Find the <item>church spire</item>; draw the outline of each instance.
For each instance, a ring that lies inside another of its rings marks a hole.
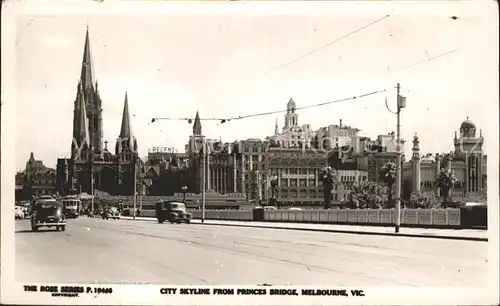
[[[128,137],[130,139],[133,137],[132,132],[129,110],[128,105],[128,94],[126,91],[122,119],[121,130],[120,134],[120,138],[124,138]]]
[[[91,54],[90,47],[89,30],[87,24],[87,28],[84,49],[81,72],[81,82],[85,90],[89,88],[93,88],[94,78],[94,74]]]
[[[85,159],[85,154],[84,149],[89,148],[90,144],[89,126],[88,121],[87,115],[84,95],[82,86],[83,85],[79,84],[79,88],[76,99],[75,103],[74,118],[73,135],[72,148],[72,159]]]
[[[79,102],[78,100],[80,112],[78,135],[77,141],[78,140],[82,146],[84,144],[90,145],[89,130],[88,121],[85,103],[83,92],[80,92],[79,97]]]
[[[193,135],[199,136],[202,135],[202,128],[200,119],[198,111],[196,113],[195,120],[193,126]]]
[[[278,122],[278,118],[276,118],[275,129],[275,135],[278,135],[279,133]]]

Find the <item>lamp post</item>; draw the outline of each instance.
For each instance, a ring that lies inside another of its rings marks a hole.
[[[270,184],[271,182],[271,197],[272,205],[277,207],[276,192],[277,185],[278,179],[278,175],[276,174],[272,174],[270,178],[271,179]]]
[[[180,188],[182,189],[183,197],[183,202],[187,201],[186,200],[186,197],[187,187],[188,186],[184,185]]]
[[[133,170],[133,219],[137,218],[136,217],[137,209],[137,159],[134,159]]]
[[[397,160],[396,179],[396,217],[395,232],[399,233],[400,229],[401,215],[401,179],[402,175],[401,158],[402,158],[400,132],[401,134],[400,114],[402,109],[406,107],[406,98],[400,95],[400,85],[398,82],[396,87],[397,91],[397,122],[396,147],[397,155],[396,162]]]

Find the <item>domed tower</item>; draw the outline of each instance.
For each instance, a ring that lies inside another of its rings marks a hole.
[[[413,179],[412,177],[413,185],[413,189],[412,187],[413,192],[420,192],[421,170],[420,165],[421,167],[420,158],[419,139],[416,133],[415,134],[413,139],[412,158],[412,169]]]
[[[285,116],[285,129],[289,129],[291,127],[297,127],[298,125],[298,115],[299,114],[295,113],[296,108],[296,104],[292,97],[287,104],[287,113]]]
[[[474,123],[468,118],[461,124],[459,131],[461,136],[457,137],[456,131],[454,141],[455,151],[455,157],[462,159],[465,157],[465,154],[478,153],[482,153],[482,147],[484,140],[482,135],[482,131],[481,129],[479,137],[476,137],[476,127]]]
[[[484,141],[482,134],[482,130],[478,131],[480,136],[476,137],[476,126],[468,117],[461,125],[459,130],[460,132],[460,137],[457,137],[457,133],[455,131],[454,146],[455,146],[454,159],[464,161],[465,172],[464,181],[464,192],[467,194],[481,192],[485,185],[485,178],[482,177],[487,173],[483,173],[483,164],[485,161],[482,148]]]

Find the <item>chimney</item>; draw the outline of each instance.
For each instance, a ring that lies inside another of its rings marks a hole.
[[[342,119],[340,119],[340,127],[342,127]]]

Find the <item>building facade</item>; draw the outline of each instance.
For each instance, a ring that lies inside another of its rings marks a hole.
[[[275,193],[277,202],[281,205],[289,206],[300,205],[323,205],[323,183],[320,177],[321,172],[326,163],[325,154],[311,149],[289,148],[276,148],[270,147],[267,151],[265,155],[263,174],[260,179],[263,183],[264,196],[268,200],[272,194],[271,186],[272,188],[271,180],[277,177]]]
[[[440,189],[436,182],[440,171],[444,168],[450,169],[454,174],[457,180],[454,185],[450,193],[452,200],[459,200],[471,196],[486,198],[487,178],[487,157],[483,152],[484,139],[481,132],[476,137],[476,127],[474,123],[467,118],[461,125],[459,129],[459,136],[457,131],[453,140],[454,146],[454,151],[443,154],[420,154],[419,139],[416,134],[413,140],[412,159],[403,165],[403,196],[409,197],[412,192],[416,192],[433,193],[437,196],[442,196]]]
[[[286,106],[287,108],[287,112],[284,119],[285,123],[280,133],[277,118],[276,121],[274,135],[267,137],[266,140],[270,142],[271,146],[275,147],[288,148],[309,148],[310,140],[313,135],[311,128],[309,124],[305,124],[300,126],[298,122],[298,115],[296,112],[296,103],[291,97]]]
[[[71,158],[59,158],[57,162],[57,171],[56,187],[60,194],[92,193],[97,190],[104,193],[125,195],[133,194],[134,182],[140,187],[143,183],[144,173],[144,164],[138,157],[138,148],[137,141],[132,131],[127,92],[125,96],[120,133],[116,142],[114,154],[108,150],[107,141],[103,141],[103,122],[102,117],[103,105],[98,88],[98,84],[94,76],[94,68],[91,54],[89,32],[87,27],[80,78],[77,88],[76,98],[74,102],[73,123],[73,137],[71,141]]]
[[[17,201],[26,200],[30,200],[34,197],[45,195],[56,195],[57,192],[56,187],[56,173],[54,169],[46,167],[41,160],[36,160],[32,151],[30,157],[26,164],[25,170],[17,173],[15,178],[16,190],[15,196]]]

